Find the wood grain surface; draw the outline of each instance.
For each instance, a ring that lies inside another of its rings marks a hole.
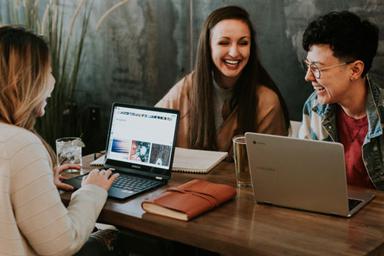
[[[222,162],[207,175],[172,173],[172,177],[167,186],[158,189],[128,200],[122,201],[108,199],[99,219],[100,222],[112,224],[122,229],[130,229],[173,240],[217,252],[223,255],[367,255],[384,255],[384,192],[375,191],[375,199],[350,219],[260,204],[254,202],[252,189],[237,189],[237,195],[235,199],[189,222],[185,222],[145,213],[141,207],[141,202],[145,199],[153,197],[159,194],[168,186],[174,186],[195,178],[207,179],[214,182],[235,185],[234,167],[232,163]],[[93,154],[83,158],[84,169],[89,169],[89,164],[93,159]],[[62,199],[67,204],[71,193],[62,193]]]

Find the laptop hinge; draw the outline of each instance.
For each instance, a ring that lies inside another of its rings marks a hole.
[[[162,180],[164,178],[157,176],[156,175],[155,179],[160,180]]]

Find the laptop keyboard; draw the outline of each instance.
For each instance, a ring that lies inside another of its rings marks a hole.
[[[361,200],[351,199],[350,198],[348,199],[349,209],[350,211],[355,208],[358,204],[362,202]]]
[[[154,187],[161,185],[162,183],[161,181],[153,180],[151,180],[139,177],[122,174],[120,173],[119,177],[113,182],[112,187],[131,191],[138,192]]]

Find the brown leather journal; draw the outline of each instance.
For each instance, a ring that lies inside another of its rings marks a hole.
[[[178,186],[169,188],[159,196],[150,200],[142,201],[142,208],[147,212],[181,220],[187,221],[205,212],[210,210],[231,199],[236,195],[236,190],[231,186],[209,182],[205,180],[195,179]]]

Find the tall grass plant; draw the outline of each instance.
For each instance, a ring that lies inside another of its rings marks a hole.
[[[76,110],[75,93],[83,54],[84,42],[87,33],[92,4],[91,0],[85,0],[73,1],[74,7],[68,8],[68,0],[48,0],[44,1],[36,0],[16,0],[10,1],[0,2],[1,8],[6,11],[0,12],[0,24],[16,24],[21,25],[37,33],[45,36],[49,44],[51,52],[52,71],[57,83],[46,108],[46,115],[37,121],[36,128],[43,137],[53,146],[56,138],[66,136],[79,136],[81,132]],[[74,12],[67,14],[74,10]]]

